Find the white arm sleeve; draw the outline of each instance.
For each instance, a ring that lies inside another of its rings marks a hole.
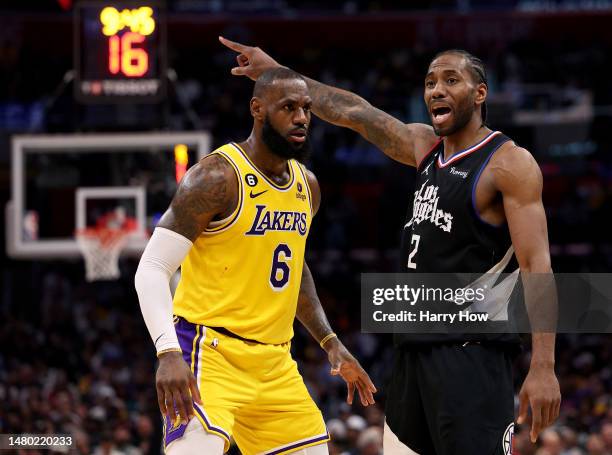
[[[170,279],[185,258],[192,246],[192,242],[185,237],[168,229],[157,227],[154,231],[141,257],[135,277],[135,286],[144,320],[155,346],[157,352],[172,349],[181,349],[174,327],[172,314],[173,310],[170,286]]]

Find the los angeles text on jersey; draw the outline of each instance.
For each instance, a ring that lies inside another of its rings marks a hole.
[[[446,232],[451,232],[453,216],[449,213],[438,208],[439,200],[438,193],[439,187],[435,185],[427,185],[428,181],[425,181],[423,184],[415,193],[412,218],[407,225],[417,225],[424,221],[429,221],[433,224],[439,227]]]
[[[264,205],[256,205],[257,212],[250,230],[244,235],[263,235],[268,231],[295,231],[304,236],[307,231],[307,214],[304,212],[270,210]]]

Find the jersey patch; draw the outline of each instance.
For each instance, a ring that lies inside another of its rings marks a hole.
[[[251,187],[255,187],[258,183],[258,177],[251,173],[249,173],[245,175],[245,181],[247,185]]]

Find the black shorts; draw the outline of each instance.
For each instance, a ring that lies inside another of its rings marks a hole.
[[[464,346],[460,344],[423,345],[413,348],[396,349],[392,375],[387,388],[385,413],[387,424],[400,441],[420,455],[511,455],[512,434],[514,427],[514,396],[512,376],[512,353],[497,345],[471,343]]]

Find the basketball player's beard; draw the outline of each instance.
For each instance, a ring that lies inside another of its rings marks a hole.
[[[265,117],[262,129],[262,140],[271,151],[278,156],[285,159],[295,159],[302,163],[310,156],[310,142],[307,135],[304,142],[300,144],[293,144],[290,142],[271,125],[267,116]]]
[[[465,102],[460,104],[455,112],[455,119],[454,123],[445,129],[440,129],[434,126],[434,131],[437,136],[449,136],[464,128],[470,121],[475,110],[474,106],[473,99],[466,99]]]

